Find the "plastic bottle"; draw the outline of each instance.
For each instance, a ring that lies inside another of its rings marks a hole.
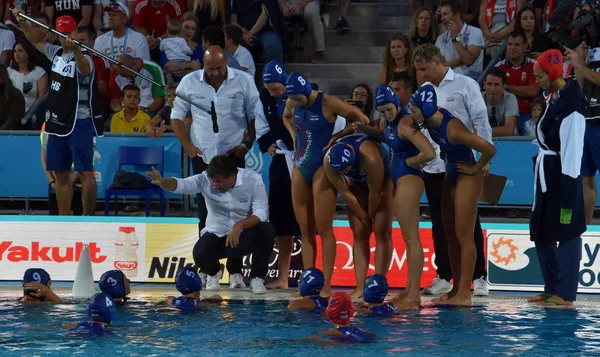
[[[115,242],[115,253],[114,268],[122,271],[129,278],[133,278],[137,276],[138,272],[138,259],[137,250],[139,246],[139,241],[135,232],[135,227],[119,227],[119,234]]]

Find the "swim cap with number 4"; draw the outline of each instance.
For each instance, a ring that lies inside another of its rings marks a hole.
[[[310,84],[301,74],[297,72],[292,72],[289,76],[286,82],[286,87],[287,95],[290,96],[303,95],[308,98],[312,92],[312,88]]]
[[[116,311],[113,299],[107,294],[103,293],[98,293],[93,296],[89,305],[88,304],[87,313],[91,321],[106,323],[108,324],[111,323],[115,316]]]

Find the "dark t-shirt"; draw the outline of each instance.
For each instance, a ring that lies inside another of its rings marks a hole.
[[[245,29],[250,30],[254,25],[260,16],[262,12],[262,0],[232,0],[232,14],[236,14],[238,19],[238,23]],[[268,28],[266,25],[263,29]]]
[[[93,0],[46,0],[45,5],[47,7],[54,7],[54,19],[51,19],[53,25],[55,23],[57,18],[64,15],[68,15],[74,18],[77,23],[81,22],[82,16],[82,10],[83,6],[93,6]]]

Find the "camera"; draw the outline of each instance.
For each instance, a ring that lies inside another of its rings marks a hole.
[[[576,19],[568,22],[563,31],[558,31],[549,33],[550,38],[562,48],[567,47],[573,49],[584,41],[591,47],[598,47],[600,28],[600,8],[595,7],[589,10],[582,9]],[[551,27],[556,28],[560,27],[564,22],[569,20],[577,7],[582,5],[573,0],[566,0],[553,12],[549,21]],[[570,36],[571,31],[578,30],[578,34],[574,36]]]

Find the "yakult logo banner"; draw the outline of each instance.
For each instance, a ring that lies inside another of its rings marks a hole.
[[[84,244],[88,245],[95,280],[99,279],[102,273],[111,269],[120,269],[133,281],[143,281],[145,241],[145,224],[101,223],[61,222],[2,222],[2,228],[0,232],[0,280],[21,280],[26,269],[34,267],[46,269],[54,281],[67,280],[74,280],[77,266]]]

